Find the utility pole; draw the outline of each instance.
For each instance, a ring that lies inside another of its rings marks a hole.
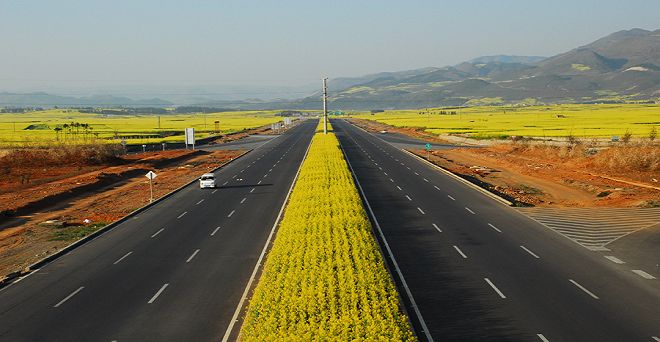
[[[328,123],[327,114],[327,86],[326,82],[328,78],[326,77],[325,77],[322,79],[323,83],[323,116],[324,134],[327,134],[327,121]]]

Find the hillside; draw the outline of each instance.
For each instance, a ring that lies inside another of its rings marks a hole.
[[[338,79],[330,83],[330,103],[334,108],[359,109],[416,108],[420,107],[510,103],[605,102],[640,101],[660,99],[660,30],[652,31],[633,29],[614,33],[589,44],[549,58],[530,56],[489,56],[481,57],[453,66],[420,69],[396,73],[382,73],[353,78]],[[299,101],[298,104],[312,103],[316,96]]]

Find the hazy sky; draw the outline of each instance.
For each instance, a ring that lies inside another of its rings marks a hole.
[[[509,54],[550,56],[587,43],[615,31],[637,27],[654,30],[660,28],[660,0],[572,0],[422,1],[348,0],[254,1],[250,0],[186,1],[149,0],[59,1],[0,0],[0,91],[27,84],[37,87],[44,85],[90,84],[95,85],[149,84],[167,85],[216,83],[227,84],[301,85],[316,82],[323,75],[335,77],[454,64],[480,55]]]

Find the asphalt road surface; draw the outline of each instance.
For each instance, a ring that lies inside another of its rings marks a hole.
[[[0,341],[218,341],[223,338],[277,217],[318,122],[311,120],[302,123],[280,136],[264,143],[243,157],[219,170],[216,174],[221,186],[218,190],[202,189],[195,183],[162,202],[19,281],[0,290]],[[231,336],[234,340],[238,328],[237,324]]]
[[[549,229],[528,217],[459,182],[382,140],[379,134],[370,134],[342,120],[334,120],[333,126],[382,232],[379,239],[418,336],[421,340],[460,341],[660,341],[660,288],[657,279],[649,279],[626,264],[621,265],[581,246]]]

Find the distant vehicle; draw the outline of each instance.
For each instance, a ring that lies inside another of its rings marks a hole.
[[[205,188],[217,188],[215,176],[213,173],[206,173],[201,176],[199,180],[200,184],[200,188],[204,189]]]
[[[381,134],[385,134],[389,132],[386,130],[381,130],[380,132]]]

